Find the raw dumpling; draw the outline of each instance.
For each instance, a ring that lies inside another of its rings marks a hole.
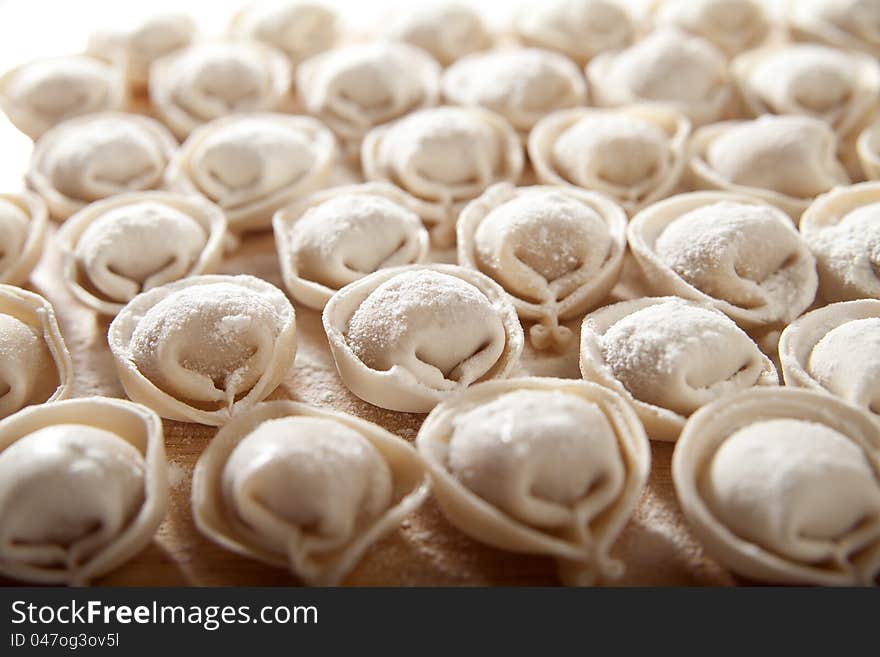
[[[676,29],[662,29],[655,32],[625,50],[601,53],[591,61],[586,70],[590,92],[595,103],[603,107],[612,107],[634,103],[644,103],[677,110],[685,115],[697,126],[720,120],[730,113],[733,97],[725,56],[709,42]]]
[[[285,285],[295,300],[309,307],[322,310],[332,295],[340,288],[382,268],[422,263],[428,258],[429,236],[415,210],[417,202],[400,190],[386,183],[367,183],[359,185],[332,188],[312,195],[276,213],[273,221],[275,240]]]
[[[25,406],[62,399],[69,395],[73,377],[73,368],[69,353],[57,323],[54,310],[47,300],[36,294],[8,285],[0,284],[0,418],[4,418]]]
[[[399,526],[401,520],[418,508],[427,496],[430,485],[421,459],[409,444],[376,425],[352,416],[288,401],[273,401],[259,405],[222,427],[200,458],[194,472],[192,504],[197,527],[202,533],[229,550],[280,567],[287,567],[308,585],[338,585],[372,544]]]
[[[447,66],[462,57],[486,48],[491,44],[491,38],[487,28],[479,14],[474,10],[463,4],[436,1],[429,3],[417,3],[410,8],[396,7],[387,30],[387,36],[423,49],[431,55],[443,66]]]
[[[48,214],[46,206],[40,197],[28,192],[0,194],[0,284],[19,285],[25,282],[42,254]]]
[[[817,390],[839,397],[848,403],[865,410],[880,423],[880,300],[864,299],[832,304],[810,312],[798,319],[783,331],[779,344],[779,352],[786,384]]]
[[[548,0],[537,4],[530,4],[522,8],[515,17],[514,30],[519,39],[529,46],[551,49],[566,55],[582,66],[596,55],[604,51],[621,49],[630,45],[636,38],[636,25],[626,8],[615,0]]]
[[[617,201],[631,214],[644,206],[674,193],[685,171],[687,139],[691,130],[690,121],[683,115],[673,110],[649,106],[632,106],[627,108],[609,109],[578,108],[554,113],[539,121],[529,136],[529,158],[539,181],[549,184],[566,184],[604,193]]]
[[[62,255],[65,281],[71,291],[80,301],[106,315],[114,315],[139,293],[182,278],[214,272],[219,267],[226,230],[226,219],[220,208],[194,197],[165,192],[142,192],[121,195],[92,204],[71,217],[58,233],[58,245]]]
[[[420,48],[397,42],[357,43],[330,51],[306,60],[297,70],[297,92],[306,110],[319,118],[345,142],[350,142],[356,150],[361,140],[371,128],[395,119],[415,110],[436,105],[439,93],[439,65]]]
[[[650,470],[650,451],[646,435],[634,412],[619,395],[592,383],[549,378],[523,378],[479,384],[439,404],[422,424],[416,443],[431,472],[435,495],[444,514],[457,528],[477,540],[505,550],[552,556],[559,560],[560,577],[565,584],[587,585],[620,577],[625,565],[610,556],[611,548],[636,506]]]
[[[13,124],[32,139],[36,139],[56,124],[68,119],[87,114],[124,109],[128,101],[125,81],[122,74],[115,68],[98,59],[83,55],[74,55],[38,60],[15,68],[0,77],[0,105]]]
[[[267,282],[251,276],[204,275],[173,282],[141,293],[124,307],[109,326],[108,340],[122,384],[130,399],[151,407],[164,418],[220,426],[234,415],[265,399],[280,383],[292,366],[296,348],[296,326],[293,308],[282,291]]]
[[[523,168],[523,150],[518,135],[503,117],[482,108],[440,107],[415,112],[391,124],[373,129],[364,140],[361,159],[365,177],[369,180],[392,182],[420,200],[419,214],[426,223],[433,224],[432,238],[440,247],[454,244],[456,218],[462,207],[497,181],[518,182]]]
[[[776,208],[745,196],[716,192],[699,192],[679,195],[648,207],[633,218],[628,228],[628,241],[648,285],[657,294],[678,296],[708,303],[722,311],[745,328],[777,326],[786,324],[801,314],[814,300],[818,283],[814,258],[805,242],[786,215]]]
[[[580,364],[583,377],[609,388],[624,396],[635,409],[652,440],[676,441],[688,416],[705,404],[755,385],[778,385],[777,370],[751,338],[730,319],[710,306],[674,297],[659,297],[620,302],[588,314],[582,326]]]
[[[145,91],[148,83],[150,66],[157,59],[190,45],[196,36],[196,23],[189,15],[177,13],[163,13],[150,16],[122,29],[102,30],[90,35],[86,52],[122,68],[130,85],[138,91]]]
[[[750,0],[663,0],[654,12],[655,25],[677,27],[687,32],[706,39],[730,57],[758,46],[767,38],[771,30],[770,19],[760,1]]]
[[[875,584],[880,565],[880,475],[877,468],[880,427],[861,412],[829,396],[803,389],[749,390],[706,406],[690,418],[674,451],[672,473],[678,499],[688,523],[709,554],[726,567],[753,580],[781,583],[855,586]]]
[[[583,105],[586,100],[586,86],[582,73],[569,59],[552,51],[530,48],[499,50],[471,55],[458,61],[445,71],[442,80],[442,89],[446,101],[453,104],[485,107],[505,117],[515,129],[525,134],[544,116],[551,112]]]
[[[508,183],[498,183],[464,208],[458,219],[458,263],[488,275],[501,285],[509,295],[521,319],[536,321],[529,333],[532,344],[540,350],[551,346],[562,351],[571,339],[571,331],[559,322],[580,315],[600,302],[616,283],[621,271],[626,247],[625,235],[627,219],[621,208],[601,195],[565,187],[515,187]]]
[[[880,183],[863,183],[858,185],[839,187],[817,198],[801,218],[800,230],[817,260],[820,297],[827,302],[843,301],[864,298],[880,298]]]
[[[876,122],[863,130],[859,135],[856,142],[856,151],[859,164],[864,175],[869,180],[876,180],[880,179],[880,122]]]
[[[874,57],[880,56],[880,7],[875,0],[789,0],[783,14],[787,19],[790,33],[799,40],[816,41],[845,50],[862,51]]]
[[[181,147],[168,167],[166,181],[169,188],[179,192],[199,195],[220,206],[226,214],[230,230],[237,233],[270,227],[273,213],[283,206],[313,191],[324,184],[330,176],[336,157],[335,139],[330,131],[319,122],[309,117],[269,113],[234,115],[213,121],[195,130]]]
[[[184,139],[197,127],[212,120],[232,114],[246,112],[266,112],[280,109],[288,99],[292,80],[291,65],[282,52],[258,41],[236,41],[200,42],[160,58],[150,68],[149,91],[152,103],[160,118],[178,138]]]
[[[0,555],[0,573],[28,583],[83,585],[127,562],[150,543],[167,510],[168,490],[162,424],[158,416],[147,408],[121,399],[91,397],[32,407],[0,421]]]
[[[742,54],[733,61],[732,70],[747,110],[751,116],[759,116],[766,113],[807,115],[823,120],[830,125],[841,138],[863,125],[868,114],[876,108],[880,91],[880,67],[874,59],[866,55],[844,52],[820,45],[798,44],[781,47],[760,49]]]
[[[262,1],[250,4],[235,14],[230,25],[230,32],[235,36],[258,40],[283,51],[294,65],[309,57],[332,47],[337,39],[339,30],[337,17],[334,11],[322,4],[292,0],[275,1],[271,2]]]
[[[43,135],[35,145],[26,177],[27,184],[46,201],[50,213],[54,218],[63,220],[92,202],[121,193],[161,188],[167,164],[177,149],[177,143],[169,132],[158,122],[146,116],[118,113],[100,113],[76,118],[59,124]]]
[[[518,361],[523,347],[523,334],[515,309],[500,286],[484,274],[455,265],[414,265],[380,270],[347,286],[334,294],[323,310],[323,324],[337,368],[344,383],[355,395],[381,408],[409,412],[427,412],[448,395],[481,380],[506,377]]]
[[[831,128],[821,120],[805,116],[788,115],[780,116],[766,115],[752,121],[731,121],[703,127],[694,133],[690,147],[690,173],[697,188],[726,190],[752,196],[773,204],[787,212],[795,223],[816,196],[838,185],[849,184],[847,172],[836,156],[838,142]]]

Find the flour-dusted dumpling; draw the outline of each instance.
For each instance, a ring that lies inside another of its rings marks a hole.
[[[618,109],[579,108],[554,113],[539,121],[530,134],[528,146],[529,157],[539,182],[559,185],[566,184],[604,193],[617,201],[631,214],[644,206],[673,194],[680,182],[686,166],[686,143],[691,130],[690,121],[682,114],[673,110],[648,106],[632,106]]]
[[[817,198],[801,218],[800,230],[816,258],[819,278],[819,294],[824,301],[830,302],[869,298],[880,299],[880,183],[873,182],[839,187]]]
[[[524,166],[523,149],[518,136],[510,124],[502,117],[488,110],[475,107],[441,107],[418,111],[391,124],[373,129],[364,140],[361,157],[364,174],[368,180],[392,182],[419,200],[419,214],[426,223],[432,224],[432,238],[440,247],[454,244],[456,217],[465,204],[499,181],[518,182]]]
[[[338,17],[332,9],[319,3],[295,0],[268,1],[264,0],[247,5],[234,15],[230,25],[230,32],[236,36],[258,40],[283,51],[294,65],[309,57],[332,47],[339,36]]]
[[[880,428],[865,414],[829,396],[806,390],[782,388],[771,390],[750,390],[706,406],[690,418],[674,450],[672,474],[679,503],[693,532],[712,557],[735,572],[754,580],[788,584],[851,585],[875,585],[880,565]]]
[[[583,378],[600,384],[623,395],[636,410],[651,439],[675,442],[689,415],[706,404],[752,386],[779,385],[775,366],[753,340],[729,318],[709,305],[674,297],[647,297],[606,306],[586,316],[581,331],[580,367]]]
[[[523,7],[517,14],[514,21],[514,30],[519,39],[527,45],[554,50],[567,56],[582,66],[596,55],[604,51],[621,49],[631,44],[635,39],[637,30],[633,18],[623,4],[615,0],[549,0],[538,4],[533,3]]]
[[[661,29],[626,49],[601,53],[587,65],[586,73],[592,99],[598,106],[613,107],[635,103],[644,103],[673,109],[685,114],[696,126],[720,120],[730,113],[733,96],[725,56],[709,42],[676,29]]]
[[[119,70],[98,59],[83,55],[74,55],[38,60],[15,68],[0,77],[0,106],[13,124],[31,138],[36,139],[56,124],[68,119],[87,114],[123,109],[128,102],[128,98],[124,76]]]
[[[761,45],[770,34],[772,25],[768,14],[760,0],[664,0],[658,4],[653,16],[656,26],[673,26],[705,39],[710,42],[730,57]]]
[[[20,581],[44,584],[85,585],[128,561],[150,543],[168,508],[168,486],[162,424],[158,416],[147,408],[124,400],[101,397],[89,397],[31,407],[0,421],[0,553],[0,573]]]
[[[217,426],[224,424],[234,415],[265,399],[281,382],[293,364],[296,348],[296,327],[294,309],[282,291],[267,282],[252,276],[202,275],[174,282],[142,292],[123,308],[109,326],[108,341],[123,388],[131,399],[150,407],[165,418]]]
[[[398,527],[403,519],[418,508],[428,495],[429,481],[420,457],[409,444],[378,426],[349,415],[289,401],[266,402],[233,419],[219,431],[197,463],[193,477],[192,506],[198,530],[228,550],[289,570],[309,585],[339,585],[371,545]]]
[[[505,117],[515,129],[525,134],[543,117],[551,112],[583,105],[586,100],[586,86],[582,73],[568,58],[553,51],[529,48],[499,50],[471,55],[460,60],[445,71],[442,80],[442,89],[446,101],[454,104],[485,107]]]
[[[46,201],[50,213],[54,218],[63,220],[92,202],[121,193],[161,188],[166,168],[177,148],[177,143],[169,132],[157,121],[145,116],[121,113],[100,113],[74,118],[59,124],[44,134],[36,143],[26,176],[26,183]]]
[[[880,120],[864,129],[859,135],[856,142],[856,152],[859,164],[864,175],[869,180],[880,180]]]
[[[776,116],[766,115],[754,120],[724,122],[697,129],[690,142],[690,175],[696,188],[726,190],[752,196],[773,204],[787,212],[795,223],[816,196],[838,185],[849,184],[847,172],[837,157],[838,142],[833,131],[825,122],[811,117],[794,115]]]
[[[460,266],[435,264],[398,267],[380,270],[344,287],[330,299],[323,311],[323,324],[335,362],[344,383],[355,395],[377,406],[391,410],[426,413],[449,394],[483,380],[506,377],[517,363],[523,348],[523,333],[515,309],[503,289],[486,275]]]
[[[399,189],[387,183],[365,183],[358,185],[338,187],[316,193],[279,211],[273,219],[275,240],[285,285],[295,300],[320,311],[338,289],[380,269],[425,262],[428,258],[429,236],[416,211],[417,201]]]
[[[226,219],[220,208],[195,197],[155,191],[125,194],[91,204],[69,219],[58,233],[57,240],[62,255],[64,280],[71,291],[80,301],[106,315],[114,315],[139,293],[185,277],[214,273],[218,267],[223,253],[223,241],[226,234]]]
[[[297,70],[297,92],[306,110],[319,118],[335,132],[344,142],[352,144],[356,151],[361,139],[375,126],[391,121],[415,110],[438,104],[440,67],[429,55],[420,49],[404,43],[383,41],[372,43],[359,43],[332,50],[305,61]]]
[[[416,444],[430,469],[436,497],[444,514],[457,528],[477,540],[505,550],[552,556],[559,561],[560,577],[566,585],[585,585],[612,580],[622,575],[626,565],[610,556],[611,548],[636,507],[650,470],[650,449],[643,427],[631,407],[618,395],[593,383],[541,377],[481,383],[439,404],[423,423]]]
[[[508,183],[498,183],[465,207],[458,219],[458,263],[488,275],[506,289],[521,319],[535,321],[529,333],[532,344],[539,349],[551,347],[563,350],[571,339],[571,331],[559,322],[580,315],[600,302],[617,282],[621,272],[626,245],[625,236],[627,218],[622,209],[604,196],[568,187],[537,186],[517,188]]]
[[[196,23],[189,15],[178,13],[159,13],[137,21],[120,29],[99,30],[90,36],[87,47],[88,53],[122,68],[130,84],[135,90],[142,92],[146,90],[150,68],[153,62],[162,57],[190,45],[196,36]]]
[[[41,296],[10,285],[0,284],[0,419],[28,405],[63,399],[69,395],[73,379],[73,365],[68,350],[59,328],[53,307]]]
[[[832,304],[805,314],[784,330],[779,342],[779,353],[786,384],[816,390],[839,397],[848,403],[866,410],[880,423],[880,300],[864,299]]]
[[[781,114],[797,114],[815,117],[828,123],[841,138],[862,126],[868,114],[876,108],[880,91],[880,65],[872,58],[864,54],[845,52],[824,46],[808,44],[795,44],[780,47],[759,49],[742,54],[732,62],[732,71],[746,109],[751,116],[759,116],[766,113]]]
[[[720,192],[697,192],[675,196],[648,207],[635,216],[628,226],[628,242],[650,289],[658,295],[674,295],[707,303],[719,309],[745,328],[766,327],[784,325],[800,315],[814,300],[818,283],[814,258],[805,242],[786,215],[776,208],[749,197]]]
[[[429,53],[442,65],[447,66],[460,58],[488,47],[492,40],[487,27],[478,12],[464,4],[457,4],[453,2],[437,1],[424,4],[418,2],[407,8],[396,6],[386,31],[388,37],[419,47]]]
[[[861,51],[876,57],[880,56],[880,5],[874,0],[788,0],[783,14],[787,20],[790,33],[799,40],[821,42],[844,50]]]
[[[227,217],[230,230],[236,232],[268,228],[275,210],[321,187],[330,176],[336,157],[336,144],[332,133],[318,121],[309,117],[270,113],[254,113],[230,116],[215,120],[195,130],[179,149],[168,168],[166,178],[167,186],[174,191],[199,195],[220,206]]]
[[[151,101],[160,118],[179,139],[185,138],[200,125],[227,115],[244,112],[263,112],[281,109],[288,99],[292,81],[291,65],[283,53],[275,48],[255,41],[233,40],[213,42],[199,42],[158,59],[150,68],[149,91]]]
[[[44,239],[48,215],[46,204],[39,196],[28,192],[0,193],[0,284],[20,285],[26,281],[43,252]]]

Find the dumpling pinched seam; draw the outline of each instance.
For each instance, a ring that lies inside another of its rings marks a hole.
[[[514,307],[502,287],[483,273],[455,265],[432,264],[389,268],[378,271],[344,287],[331,297],[324,309],[322,319],[334,360],[343,382],[355,395],[379,407],[397,411],[425,413],[450,394],[479,381],[508,376],[518,362],[523,348],[523,332]]]
[[[0,194],[0,284],[21,285],[27,280],[43,253],[48,213],[45,202],[38,195],[28,192]]]
[[[690,121],[682,114],[673,110],[650,106],[635,105],[613,109],[578,108],[553,113],[538,122],[529,134],[528,147],[529,159],[539,181],[546,184],[569,185],[606,194],[621,204],[628,213],[633,214],[647,205],[675,193],[680,186],[687,162],[687,141],[691,131]]]
[[[448,521],[478,541],[509,551],[552,556],[558,561],[560,578],[566,585],[587,585],[610,582],[624,574],[625,565],[610,555],[611,548],[637,505],[649,473],[651,454],[645,431],[631,407],[616,393],[589,382],[539,377],[481,383],[441,402],[422,424],[415,443],[431,471],[435,497]]]
[[[242,40],[197,42],[160,58],[150,66],[149,85],[150,99],[159,117],[179,139],[183,140],[200,125],[225,116],[246,112],[269,112],[279,110],[289,101],[292,79],[291,65],[283,53],[275,48],[256,41]]]
[[[518,39],[528,46],[551,49],[571,58],[580,66],[584,66],[594,57],[602,52],[622,49],[630,45],[636,38],[638,30],[634,18],[625,6],[615,0],[548,0],[540,3],[522,7],[514,17],[514,31]]]
[[[339,37],[340,27],[338,17],[335,11],[319,3],[285,0],[281,2],[256,2],[245,6],[233,15],[229,27],[229,33],[235,37],[253,39],[274,47],[284,52],[294,66],[307,58],[332,47]]]
[[[75,117],[99,112],[124,110],[129,101],[126,83],[121,71],[99,59],[85,55],[72,55],[37,60],[14,68],[0,77],[0,105],[13,124],[35,141],[56,124]]]
[[[207,537],[233,552],[279,567],[286,568],[309,585],[340,585],[370,546],[398,527],[401,521],[420,506],[429,493],[429,478],[419,455],[409,444],[378,426],[357,417],[286,400],[262,403],[231,421],[219,431],[199,459],[193,477],[192,504],[196,526]]]
[[[221,261],[227,224],[225,216],[220,208],[197,197],[159,191],[123,194],[91,204],[70,218],[58,232],[57,242],[62,258],[64,280],[70,290],[81,302],[105,315],[114,315],[139,293],[178,279],[215,272]]]
[[[690,528],[713,558],[729,569],[752,580],[785,584],[850,586],[875,584],[880,568],[880,427],[861,411],[823,393],[786,387],[772,390],[749,390],[706,406],[690,417],[676,446],[672,462],[672,475],[679,503]]]
[[[782,211],[755,198],[722,192],[696,192],[675,196],[647,207],[634,217],[628,227],[628,243],[650,289],[657,295],[673,295],[709,304],[725,313],[745,329],[778,328],[792,321],[813,303],[818,285],[815,260],[805,241]]]
[[[164,126],[154,119],[142,115],[109,112],[91,114],[59,123],[40,138],[34,148],[25,178],[27,185],[44,199],[52,217],[63,221],[92,202],[123,193],[158,189],[162,187],[167,166],[177,151],[177,142]]]
[[[21,581],[43,584],[85,585],[128,561],[149,544],[166,513],[169,492],[167,479],[162,422],[150,409],[124,400],[98,397],[62,401],[28,408],[0,421],[0,545],[0,572]]]
[[[538,349],[553,347],[562,351],[572,338],[571,331],[559,322],[580,315],[600,302],[616,283],[622,269],[625,250],[626,214],[614,202],[598,194],[568,187],[538,186],[517,188],[508,183],[499,183],[466,206],[457,222],[459,263],[489,276],[503,287],[510,297],[521,319],[536,321],[528,332],[532,343]]]
[[[64,399],[70,394],[74,376],[72,361],[59,327],[53,307],[47,300],[36,294],[10,285],[0,284],[0,397],[0,418],[6,417],[25,406]]]
[[[336,159],[336,142],[330,130],[312,117],[260,112],[237,114],[212,121],[196,129],[181,146],[168,166],[165,181],[169,190],[200,196],[221,207],[227,217],[229,231],[238,233],[270,227],[273,215],[278,209],[323,186],[331,175]]]
[[[880,300],[863,299],[832,304],[807,313],[792,323],[783,331],[779,341],[779,354],[786,385],[806,388],[835,396],[869,414],[880,424]]]
[[[362,138],[374,127],[399,118],[411,112],[436,105],[439,97],[440,68],[433,58],[421,49],[402,42],[382,41],[383,42],[354,44],[322,53],[308,59],[298,66],[296,74],[297,95],[306,111],[320,119],[357,155]]]
[[[419,214],[425,222],[431,225],[431,238],[437,246],[452,246],[455,240],[455,221],[462,208],[493,184],[499,182],[518,183],[524,167],[523,147],[515,130],[502,116],[483,108],[446,106],[421,110],[387,125],[374,128],[363,141],[361,156],[364,177],[370,181],[384,181],[393,183],[419,200]]]
[[[285,286],[295,300],[317,310],[322,310],[333,294],[341,288],[380,269],[426,262],[429,254],[429,236],[417,213],[418,202],[400,189],[386,183],[379,182],[337,187],[318,192],[278,211],[273,218],[275,241]]]
[[[866,298],[880,299],[880,183],[870,182],[855,185],[838,187],[818,197],[802,216],[799,229],[816,258],[819,281],[819,297],[826,302],[845,301]]]
[[[219,427],[234,416],[266,398],[282,381],[292,366],[296,350],[296,327],[294,309],[283,292],[266,281],[247,275],[202,275],[166,284],[141,293],[129,302],[116,316],[109,327],[108,341],[122,386],[130,398],[151,408],[165,418]]]
[[[839,142],[831,128],[823,121],[812,117],[793,115],[764,115],[751,121],[731,121],[705,126],[695,131],[689,143],[689,182],[697,189],[719,189],[759,198],[778,207],[787,213],[795,224],[815,197],[839,185],[849,184],[850,178],[844,166],[838,159]]]
[[[779,381],[776,369],[751,338],[730,319],[711,305],[669,296],[623,301],[597,310],[586,316],[581,329],[580,367],[583,378],[607,387],[621,395],[634,407],[651,440],[676,441],[688,417],[705,404],[753,386],[777,386]]]

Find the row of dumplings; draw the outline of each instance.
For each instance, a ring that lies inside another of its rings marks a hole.
[[[7,111],[26,133],[36,137],[57,121],[79,114],[124,107],[128,95],[148,91],[153,105],[177,136],[184,137],[198,124],[231,112],[274,109],[280,105],[294,80],[304,106],[323,117],[345,138],[362,137],[365,129],[436,101],[439,86],[449,100],[509,109],[508,117],[518,129],[529,129],[539,113],[584,101],[586,88],[577,67],[588,65],[587,75],[598,104],[623,104],[639,99],[679,103],[699,117],[698,124],[719,119],[731,94],[725,61],[743,52],[787,41],[812,42],[876,57],[878,45],[871,31],[877,24],[874,6],[853,0],[823,0],[799,4],[783,14],[788,24],[780,25],[754,0],[671,0],[653,3],[647,20],[636,19],[624,6],[612,0],[557,0],[521,10],[509,35],[491,34],[477,13],[465,6],[442,3],[393,12],[384,23],[379,45],[350,34],[344,47],[340,22],[330,9],[308,2],[257,3],[233,15],[225,41],[199,39],[193,20],[184,15],[159,15],[123,31],[95,33],[83,57],[40,61],[9,72],[2,84]],[[808,99],[775,88],[780,71],[812,93],[841,94],[865,83],[864,59],[846,60],[844,54],[823,49],[798,55],[762,52],[732,66],[738,81],[774,99],[822,112],[829,108],[812,106]],[[72,85],[80,94],[73,98],[58,98],[58,85]],[[500,51],[508,40],[524,49]],[[843,76],[839,68],[847,63],[858,68]],[[820,66],[804,81],[803,74],[812,63]],[[440,66],[451,67],[439,84]],[[822,81],[837,83],[822,91]]]
[[[309,585],[333,585],[343,582],[370,546],[395,529],[433,492],[447,520],[471,538],[503,550],[554,557],[563,584],[609,583],[624,575],[626,564],[612,555],[614,545],[638,503],[650,471],[650,446],[641,421],[624,396],[591,382],[548,378],[522,378],[480,383],[444,401],[428,415],[413,446],[378,426],[352,416],[288,401],[264,402],[239,415],[223,427],[198,459],[192,486],[192,507],[197,529],[225,549],[289,571]],[[711,556],[749,581],[834,585],[871,585],[880,571],[880,427],[864,413],[826,394],[782,387],[773,391],[743,391],[703,407],[687,421],[673,457],[673,482],[686,519]],[[94,397],[29,407],[0,422],[0,573],[27,582],[86,584],[127,562],[149,543],[166,513],[169,491],[161,420],[151,409],[125,400]]]
[[[595,332],[601,342],[628,315],[652,303],[651,297],[599,308],[586,317],[580,356],[606,351],[592,360],[616,363],[616,376],[631,393],[652,384],[665,399],[677,392],[662,376],[677,376],[671,356],[718,369],[719,353],[732,370],[711,380],[697,374],[702,392],[689,402],[659,404],[675,412],[682,403],[691,412],[722,390],[776,378],[775,368],[762,365],[755,339],[772,354],[774,337],[810,308],[836,302],[880,298],[880,182],[843,186],[819,197],[804,215],[799,231],[780,209],[754,198],[725,192],[696,192],[677,195],[646,207],[627,224],[625,211],[606,196],[571,187],[494,185],[463,209],[457,223],[457,265],[427,264],[429,237],[410,196],[386,183],[368,183],[321,190],[276,212],[273,221],[283,281],[294,302],[323,312],[324,327],[341,376],[352,392],[373,404],[396,411],[426,412],[451,390],[514,371],[524,345],[523,324],[534,348],[565,350],[572,340],[571,323],[606,301],[620,278],[628,244],[649,294],[695,302],[653,311],[661,322],[649,342],[636,326],[619,333],[620,345],[592,346],[587,339]],[[107,336],[129,396],[161,405],[163,417],[222,425],[236,404],[249,405],[271,393],[288,371],[295,349],[295,310],[283,292],[261,279],[212,275],[222,258],[226,221],[220,208],[191,196],[159,191],[118,195],[89,205],[64,224],[58,235],[65,281],[75,297],[113,319]],[[38,197],[24,193],[4,197],[0,226],[9,237],[0,275],[5,282],[22,283],[33,265],[47,214]],[[719,311],[702,336],[688,310],[694,304]],[[752,351],[730,351],[728,333]],[[11,411],[33,398],[8,396]],[[662,435],[674,440],[680,421]],[[47,305],[22,291],[34,308]],[[877,392],[866,369],[863,385]],[[55,326],[50,309],[38,313]]]
[[[880,566],[877,476],[880,302],[871,298],[833,304],[802,314],[816,292],[817,276],[808,246],[780,210],[753,199],[717,193],[674,196],[638,214],[628,228],[631,246],[655,222],[650,265],[665,272],[649,281],[675,285],[679,296],[642,298],[606,306],[586,316],[581,332],[580,371],[591,383],[543,379],[494,381],[512,373],[524,341],[516,307],[502,285],[473,267],[439,264],[383,268],[332,293],[324,309],[324,325],[343,381],[362,398],[393,410],[432,411],[417,441],[441,505],[455,526],[492,546],[556,556],[565,582],[586,583],[619,575],[622,567],[607,555],[644,486],[648,465],[647,439],[676,440],[675,480],[684,513],[711,553],[738,573],[773,581],[869,584]],[[367,546],[428,494],[419,460],[398,440],[411,487],[397,497],[375,454],[353,457],[365,449],[315,448],[314,434],[303,428],[302,445],[288,441],[297,428],[264,426],[265,421],[309,412],[260,402],[277,386],[293,362],[296,335],[293,308],[279,289],[250,276],[199,276],[161,285],[136,296],[111,322],[108,338],[126,393],[164,417],[225,426],[205,453],[193,486],[197,524],[222,545],[273,564],[288,563],[295,573],[316,584],[339,581]],[[37,461],[9,478],[10,531],[7,573],[24,579],[82,581],[111,567],[147,541],[160,518],[161,492],[146,506],[131,454],[106,456],[121,495],[87,519],[62,504],[57,512],[76,516],[64,536],[46,538],[47,527],[24,492],[86,485],[59,475],[84,452],[104,464],[98,440],[78,437],[83,429],[59,409],[106,402],[92,399],[37,406],[9,417],[9,425],[31,418],[8,462]],[[516,260],[551,284],[581,265],[566,249],[603,243],[603,210],[617,213],[622,230],[623,211],[602,196],[561,188],[515,188],[502,184],[472,205],[484,216],[511,202],[487,234],[487,249],[495,254],[527,247]],[[14,395],[45,382],[53,362],[61,380],[71,372],[50,306],[36,295],[4,285],[4,375]],[[811,390],[779,389],[775,367],[744,330],[755,311],[772,326],[790,322],[779,340],[779,359],[787,385]],[[132,538],[93,563],[94,550],[144,509],[145,521],[132,527]],[[850,196],[847,214],[864,214],[872,183],[834,191],[829,197]],[[336,468],[357,468],[351,495],[310,493],[341,479]],[[337,190],[329,202],[376,190],[369,187]],[[781,454],[786,454],[784,474],[772,478]],[[274,499],[270,514],[252,501]],[[291,495],[282,482],[307,487]],[[59,553],[72,560],[58,574]],[[608,255],[586,253],[601,266]],[[503,273],[505,260],[486,259]],[[328,562],[314,556],[327,548]],[[539,232],[558,221],[563,228]],[[358,465],[337,464],[351,456]],[[63,384],[51,399],[63,398]]]
[[[190,197],[188,212],[211,234],[228,231],[235,234],[271,226],[275,212],[334,182],[335,140],[330,131],[311,117],[265,113],[233,115],[204,125],[178,148],[160,124],[142,115],[93,114],[62,123],[37,142],[27,176],[28,186],[42,198],[52,218],[68,219],[60,237],[65,248],[78,249],[84,233],[125,223],[107,219],[116,196],[129,192],[161,189]],[[688,120],[674,113],[641,105],[611,110],[583,108],[554,113],[539,122],[529,138],[530,159],[539,182],[602,192],[620,204],[630,215],[687,187],[718,189],[760,198],[782,209],[797,223],[818,194],[849,182],[843,165],[836,157],[836,139],[823,122],[802,116],[765,116],[748,122],[714,124],[697,131],[688,141]],[[430,227],[435,246],[454,245],[463,208],[497,182],[520,182],[524,165],[523,151],[512,129],[500,116],[478,108],[445,107],[426,109],[370,131],[363,143],[363,168],[366,179],[398,188],[389,193]],[[2,203],[0,229],[15,248],[4,249],[4,258],[19,257],[17,271],[5,263],[5,281],[18,282],[38,253],[46,209],[33,195]],[[804,232],[814,232],[814,214],[802,223]],[[225,229],[209,206],[217,205],[225,218]],[[165,247],[183,248],[192,241],[184,238]],[[128,254],[119,238],[113,250]],[[150,223],[142,216],[143,231]]]
[[[438,54],[439,44],[423,42],[431,34],[445,45],[482,44],[469,36],[480,31],[457,10],[422,12],[423,23],[449,29],[404,31],[412,43],[396,40],[365,41],[334,48],[333,18],[320,8],[298,3],[236,21],[252,39],[198,40],[178,51],[172,48],[191,41],[191,28],[182,18],[159,17],[122,41],[149,53],[161,47],[173,50],[150,66],[148,111],[168,127],[133,116],[125,126],[91,121],[52,130],[63,119],[135,108],[89,67],[101,66],[121,79],[118,61],[149,60],[147,53],[108,56],[115,64],[103,64],[87,55],[39,61],[9,72],[0,83],[0,100],[11,121],[39,140],[28,182],[50,200],[52,215],[64,219],[84,203],[120,191],[153,188],[162,182],[165,163],[173,159],[165,183],[190,187],[235,210],[246,199],[256,203],[307,181],[326,164],[326,132],[302,120],[283,129],[273,112],[305,112],[319,119],[356,158],[368,179],[390,179],[423,201],[426,221],[445,222],[492,180],[519,178],[522,154],[513,155],[512,137],[528,138],[529,156],[540,182],[563,182],[610,193],[631,211],[671,193],[688,167],[692,185],[756,190],[797,218],[811,198],[837,184],[878,176],[880,130],[872,128],[880,94],[880,67],[870,54],[786,39],[743,39],[748,48],[729,61],[716,45],[723,25],[763,37],[771,32],[759,4],[749,1],[666,2],[657,11],[659,28],[634,41],[635,30],[618,28],[626,13],[608,1],[573,2],[569,0],[527,14],[545,29],[521,30],[521,42],[542,47],[506,48],[468,53],[443,71],[428,51]],[[566,49],[564,33],[580,29],[600,45],[599,33],[629,35],[590,59],[585,76],[566,55],[546,48]],[[240,113],[259,114],[261,127],[217,120]],[[270,212],[259,218],[242,217],[240,229],[265,226]],[[474,111],[427,110],[441,102],[471,107]],[[467,153],[463,163],[450,163],[449,151]],[[800,116],[802,120],[773,121],[767,114]],[[187,139],[179,154],[171,157],[177,139]],[[187,37],[171,38],[175,24]],[[608,111],[635,104],[639,110]],[[809,3],[817,14],[824,3]],[[289,91],[296,76],[296,99]]]

